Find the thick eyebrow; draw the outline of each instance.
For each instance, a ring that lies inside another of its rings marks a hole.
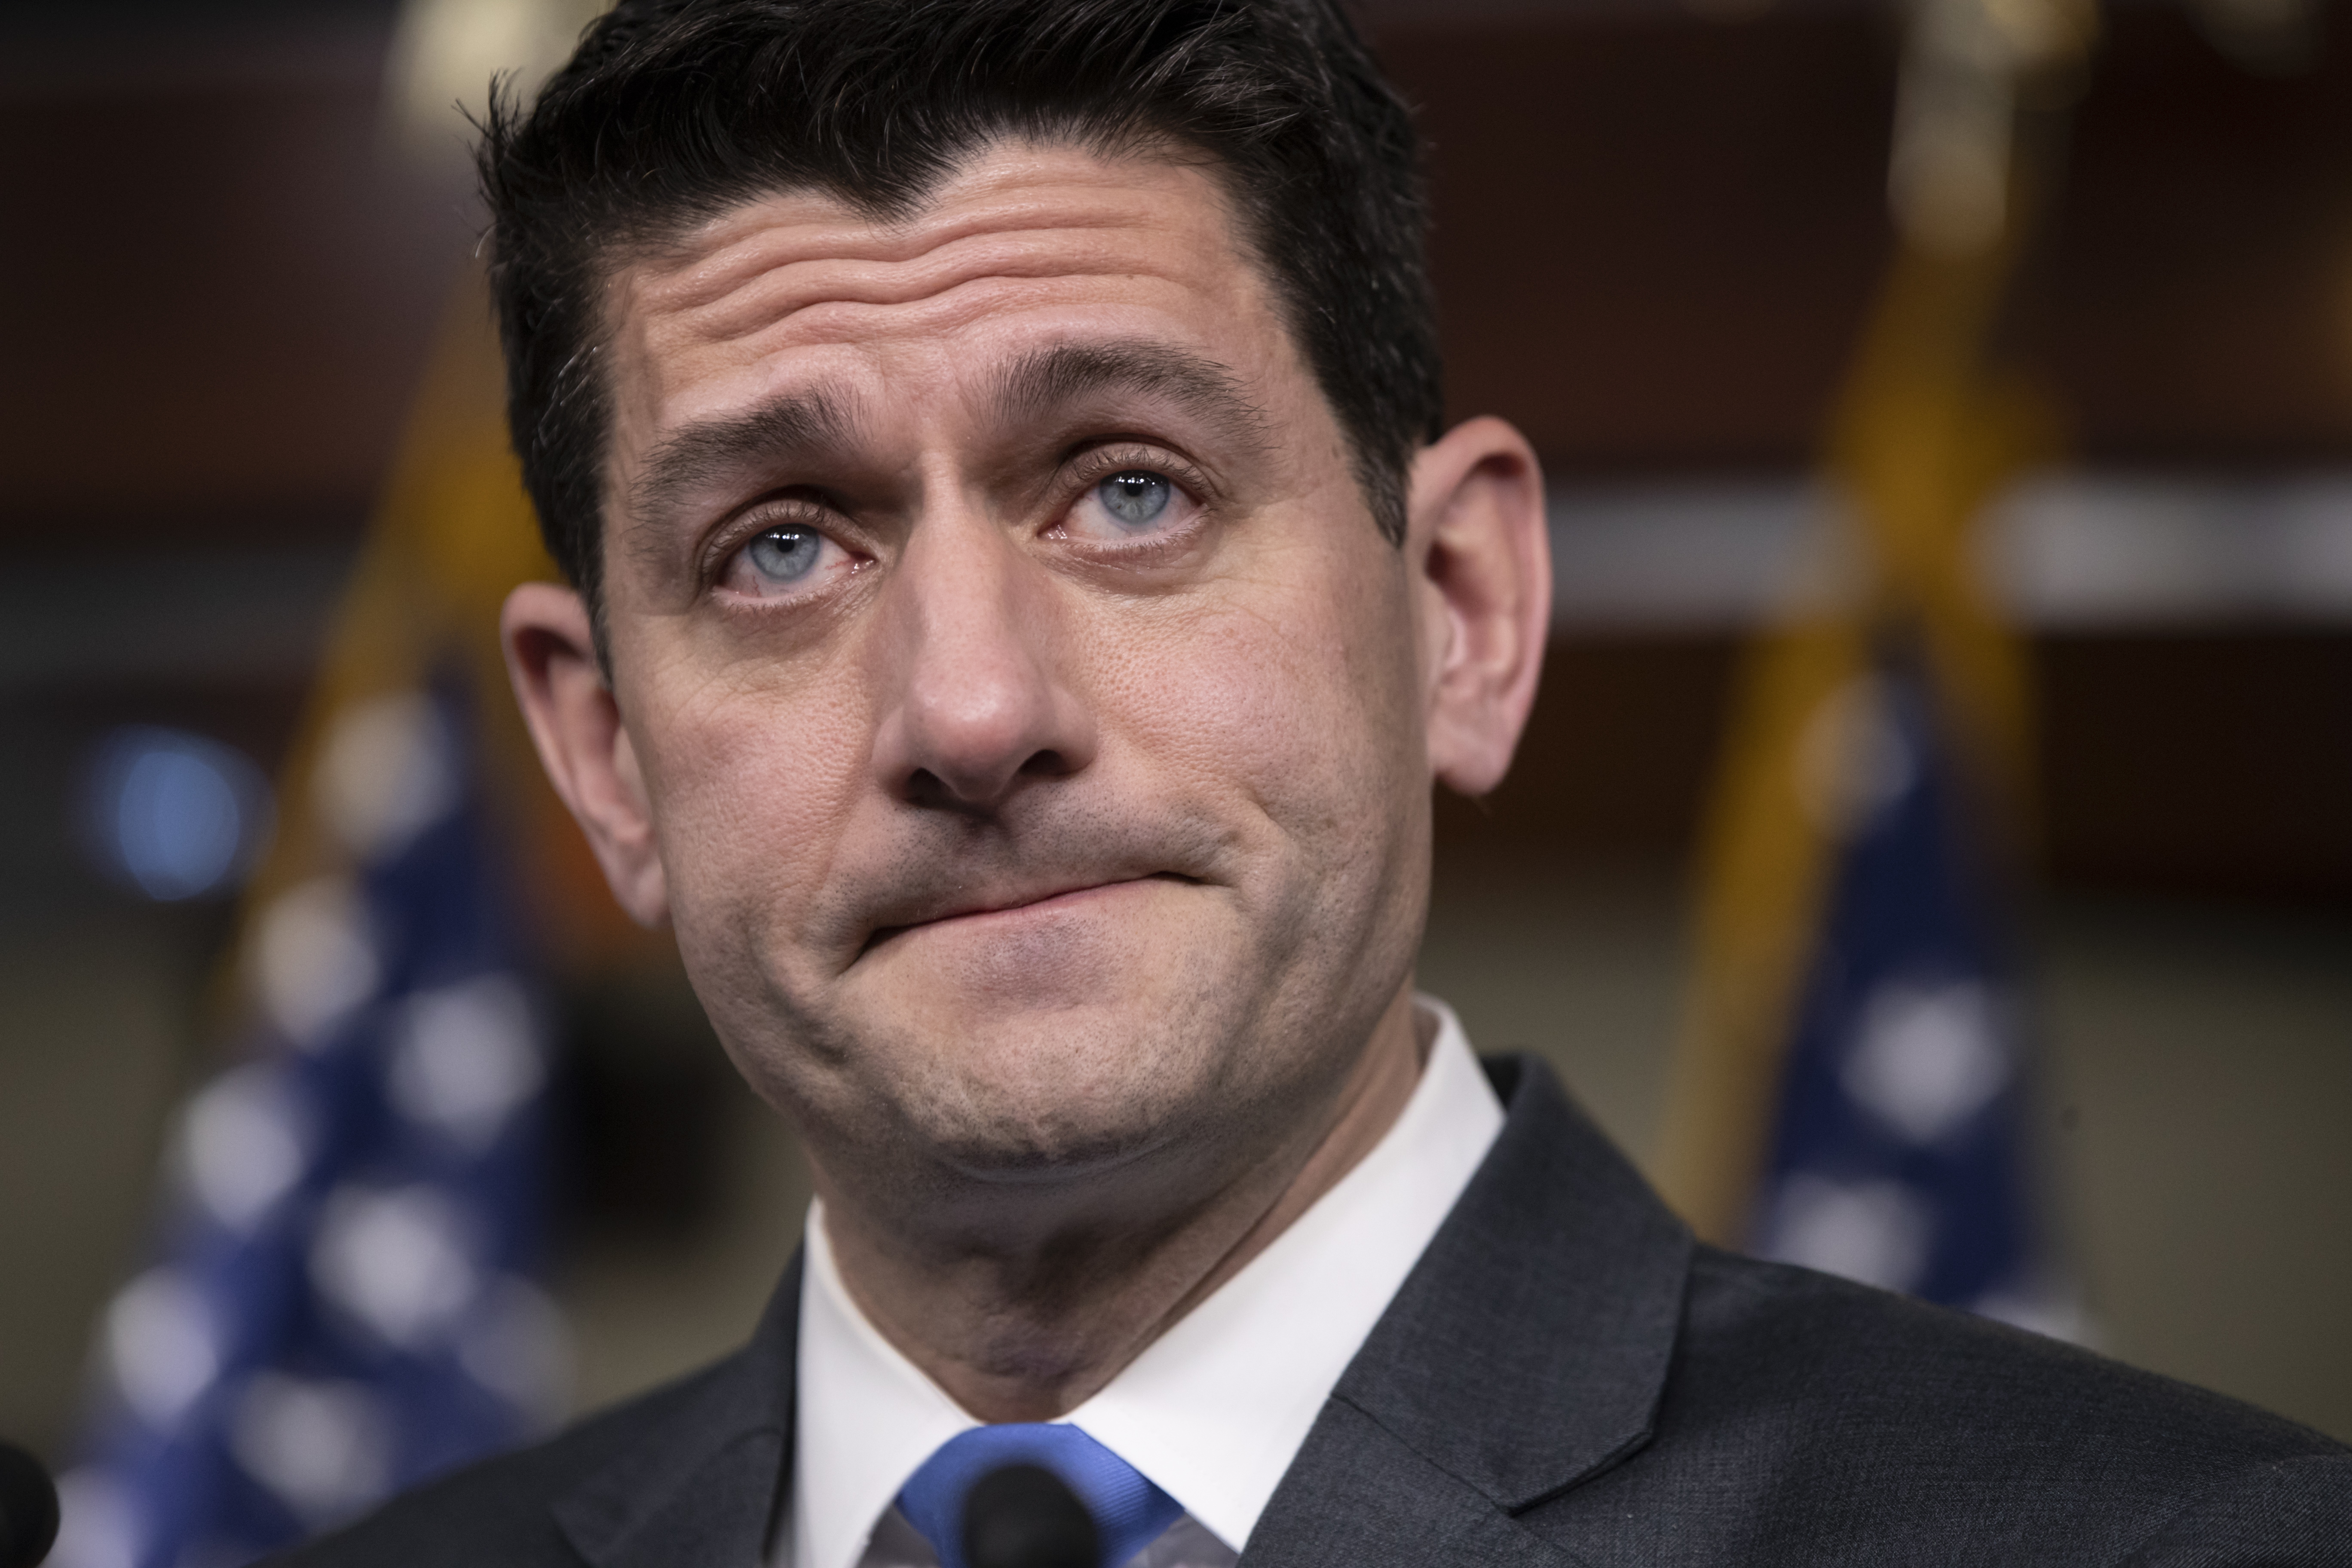
[[[1208,424],[1229,443],[1254,450],[1265,443],[1268,424],[1263,410],[1244,393],[1239,378],[1224,365],[1183,350],[1154,342],[1072,342],[1039,349],[1021,357],[1002,373],[994,396],[1001,418],[1024,426],[1051,419],[1073,404],[1104,393],[1138,394],[1165,401]]]
[[[748,468],[778,465],[804,466],[805,460],[840,453],[854,442],[857,426],[848,399],[829,389],[818,388],[782,396],[740,415],[685,426],[661,440],[648,455],[643,470],[630,488],[630,515],[638,526],[656,525],[694,492],[730,481]]]

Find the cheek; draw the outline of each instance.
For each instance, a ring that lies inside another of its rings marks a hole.
[[[1381,567],[1304,550],[1283,552],[1311,557],[1272,562],[1136,636],[1104,700],[1154,762],[1254,809],[1251,815],[1286,838],[1326,855],[1374,850],[1401,810],[1425,793],[1413,658],[1402,588]]]
[[[665,873],[680,936],[709,934],[736,942],[807,906],[793,891],[821,883],[855,805],[869,750],[863,693],[856,682],[828,679],[823,670],[782,673],[764,661],[746,658],[716,673],[697,674],[681,663],[643,692],[636,730],[646,733],[647,785],[659,827]]]

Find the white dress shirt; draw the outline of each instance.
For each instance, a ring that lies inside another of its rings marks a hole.
[[[1404,1110],[1370,1152],[1245,1267],[1155,1341],[1098,1393],[1066,1416],[1175,1498],[1187,1513],[1171,1536],[1195,1526],[1239,1552],[1331,1391],[1480,1163],[1502,1124],[1502,1110],[1455,1016],[1442,1002],[1420,995],[1415,1007],[1436,1030],[1422,1076]],[[908,1532],[891,1505],[907,1479],[943,1443],[979,1424],[882,1336],[846,1293],[829,1247],[821,1205],[813,1204],[806,1223],[797,1354],[796,1428],[789,1507],[771,1555],[776,1568],[861,1568],[869,1541]]]

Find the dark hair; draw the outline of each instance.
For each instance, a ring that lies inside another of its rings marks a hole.
[[[1404,476],[1415,447],[1440,429],[1439,363],[1424,257],[1425,206],[1415,131],[1335,0],[619,0],[526,111],[508,95],[493,94],[478,158],[490,217],[489,269],[507,359],[511,432],[551,552],[601,616],[601,472],[607,431],[607,393],[599,374],[601,288],[614,268],[741,202],[782,190],[821,190],[881,220],[908,215],[975,147],[1006,135],[1075,142],[1110,154],[1164,147],[1198,151],[1222,177],[1294,337],[1351,445],[1358,476],[1382,534],[1402,539]]]

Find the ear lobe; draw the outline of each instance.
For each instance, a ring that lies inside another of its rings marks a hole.
[[[667,918],[666,882],[641,768],[597,659],[587,610],[576,592],[551,584],[520,584],[508,597],[501,618],[501,637],[511,682],[543,766],[557,794],[579,822],[623,909],[642,925],[656,926]]]
[[[1497,786],[1506,773],[1532,705],[1549,631],[1551,574],[1542,478],[1533,449],[1513,426],[1498,419],[1482,416],[1457,426],[1419,454],[1412,474],[1407,551],[1417,574],[1426,674],[1428,742],[1433,775],[1464,795],[1481,795]]]

